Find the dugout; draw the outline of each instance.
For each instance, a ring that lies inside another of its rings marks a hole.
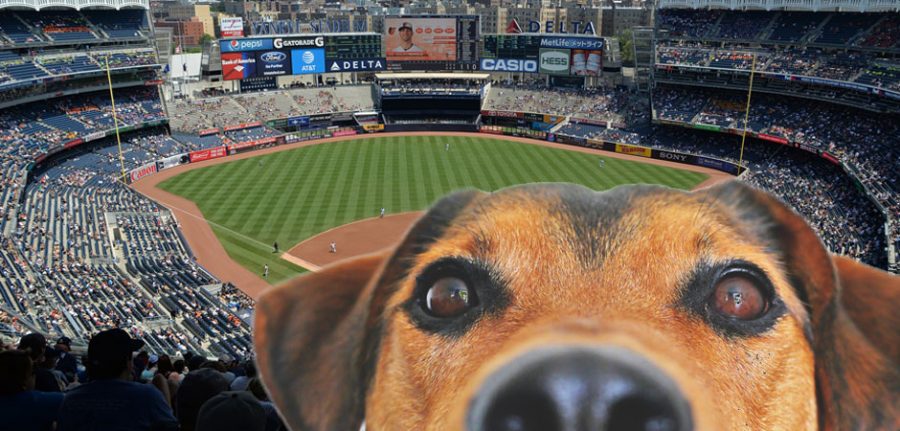
[[[460,131],[477,131],[480,111],[483,99],[490,81],[489,74],[483,73],[380,73],[375,75],[375,84],[377,95],[376,103],[379,107],[383,117],[386,131],[433,131],[437,130]]]

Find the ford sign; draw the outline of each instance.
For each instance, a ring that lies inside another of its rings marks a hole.
[[[536,60],[516,59],[482,59],[481,64],[481,69],[487,71],[523,72],[536,73],[538,72],[538,64]]]
[[[281,52],[275,51],[271,51],[263,54],[260,57],[261,60],[266,63],[280,63],[286,60],[287,56],[286,54]]]

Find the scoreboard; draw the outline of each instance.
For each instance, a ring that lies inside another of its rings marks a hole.
[[[329,35],[325,36],[325,48],[326,58],[330,59],[351,60],[360,59],[379,58],[384,57],[382,54],[382,38],[380,34],[362,34],[360,35]]]
[[[496,59],[500,58],[537,60],[540,49],[542,36],[536,35],[501,35],[484,35],[484,45],[482,57]]]

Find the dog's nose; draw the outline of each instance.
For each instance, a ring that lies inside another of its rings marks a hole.
[[[542,349],[522,355],[489,376],[481,386],[471,404],[467,419],[468,431],[686,431],[693,428],[689,404],[669,377],[646,359],[625,349],[611,347],[607,348],[560,347]]]

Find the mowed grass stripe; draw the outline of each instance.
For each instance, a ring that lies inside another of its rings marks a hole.
[[[162,182],[161,188],[194,201],[210,221],[223,227],[212,227],[231,257],[254,273],[261,274],[263,265],[270,266],[269,282],[276,283],[300,273],[302,269],[278,258],[272,253],[271,245],[276,239],[283,251],[303,240],[329,229],[352,221],[376,216],[382,206],[390,213],[425,209],[440,197],[460,188],[474,188],[489,191],[527,182],[574,182],[599,191],[626,183],[654,183],[685,189],[692,188],[707,178],[704,174],[596,155],[475,136],[393,136],[368,138],[306,147],[194,170]],[[599,159],[605,160],[605,167],[599,168]]]

